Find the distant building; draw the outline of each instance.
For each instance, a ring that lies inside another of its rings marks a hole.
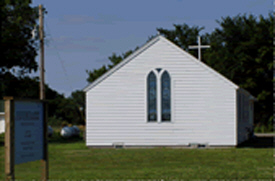
[[[167,39],[159,35],[148,42],[131,55],[84,89],[86,93],[86,146],[111,146],[115,145],[134,146],[186,146],[196,144],[206,144],[210,146],[235,146],[248,139],[253,129],[253,107],[255,98],[246,91],[217,72]]]
[[[5,116],[4,105],[4,101],[0,100],[0,134],[5,132]]]

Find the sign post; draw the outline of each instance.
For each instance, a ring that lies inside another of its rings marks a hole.
[[[17,100],[10,97],[5,97],[5,118],[6,124],[5,131],[5,168],[6,180],[15,180],[14,165],[38,160],[43,160],[47,161],[48,157],[47,146],[47,124],[46,120],[47,110],[46,102],[39,100],[23,100],[19,99]],[[41,177],[42,180],[48,180],[48,168],[46,167],[43,171]]]
[[[7,98],[3,98],[5,99],[5,168],[6,180],[14,180],[14,117],[12,113],[13,113],[14,103],[11,97]]]
[[[48,131],[47,119],[48,111],[48,107],[45,101],[43,101],[44,109],[44,119],[43,124],[44,128],[43,131],[43,157],[41,161],[42,165],[42,169],[41,178],[42,181],[47,181],[49,177],[48,160],[48,135],[47,131]]]

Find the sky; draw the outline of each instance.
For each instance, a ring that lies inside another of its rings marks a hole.
[[[269,12],[273,10],[273,0],[170,0],[85,0],[32,0],[34,6],[41,4],[46,8],[47,13],[44,18],[45,42],[45,82],[53,89],[66,96],[69,96],[74,91],[83,89],[89,83],[85,80],[89,77],[85,70],[91,70],[99,68],[110,63],[108,57],[115,53],[119,55],[144,44],[150,36],[157,34],[157,28],[173,29],[173,24],[186,24],[193,26],[205,27],[201,34],[212,32],[215,28],[219,28],[217,21],[223,17],[247,14],[252,14],[256,16],[262,15],[267,18]],[[35,60],[39,63],[39,54]],[[39,76],[38,72],[30,76]]]

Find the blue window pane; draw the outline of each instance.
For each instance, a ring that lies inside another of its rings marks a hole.
[[[162,74],[161,81],[161,109],[162,107],[161,115],[162,121],[171,121],[171,90],[170,81],[170,77],[167,71],[166,71]]]
[[[147,78],[147,91],[148,113],[148,121],[157,121],[157,95],[156,90],[157,92],[157,87],[156,74],[155,76],[154,72],[150,72],[150,73]]]

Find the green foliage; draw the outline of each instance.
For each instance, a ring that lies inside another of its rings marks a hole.
[[[76,103],[79,108],[85,110],[85,93],[83,91],[77,90],[73,92],[72,91],[70,98]]]
[[[0,97],[7,96],[12,96],[16,98],[23,98],[38,99],[39,97],[39,82],[38,77],[31,78],[27,76],[23,76],[17,77],[12,74],[8,72],[5,73],[1,75],[0,73],[0,79],[4,80],[0,82]],[[45,85],[45,94],[49,104],[49,108],[48,112],[50,117],[55,115],[58,102],[54,100],[59,99],[64,99],[64,96],[53,90],[47,85]]]
[[[85,123],[85,116],[86,108],[85,93],[83,91],[77,90],[73,92],[72,92],[70,97],[68,98],[71,99],[76,107],[76,108],[79,113],[81,115],[74,119],[76,120],[75,124],[80,124],[84,125]]]
[[[51,116],[55,116],[56,120],[58,121],[57,125],[61,125],[62,120],[66,121],[71,124],[77,124],[77,125],[81,124],[85,124],[85,96],[84,92],[78,90],[73,92],[72,92],[71,96],[67,98],[63,96],[57,97],[48,102],[53,106],[50,108],[55,109],[55,114]]]
[[[209,65],[241,87],[249,91],[252,95],[256,97],[258,101],[255,104],[255,124],[261,123],[268,127],[268,121],[272,116],[273,111],[272,104],[272,86],[273,74],[272,63],[273,52],[272,48],[273,38],[273,24],[274,18],[271,13],[267,19],[262,16],[257,18],[252,15],[246,16],[247,15],[222,18],[222,21],[219,21],[221,28],[216,30],[210,34],[207,34],[206,37],[211,45],[211,49],[210,49],[204,53],[204,61]]]
[[[275,125],[273,123],[274,118],[273,116],[268,120],[267,124],[262,123],[258,123],[254,128],[254,132],[257,133],[273,133],[274,131],[274,127]]]
[[[19,72],[16,73],[22,74],[33,71],[37,71],[37,64],[35,60],[36,53],[37,47],[37,41],[32,39],[31,32],[36,24],[38,17],[38,7],[31,7],[31,0],[2,0],[0,3],[1,33],[1,52],[4,52],[1,54],[0,69],[0,74],[11,70]]]
[[[61,125],[62,119],[58,118],[54,115],[54,116],[48,118],[48,125],[52,126],[53,127],[61,127],[62,123]]]
[[[267,133],[272,132],[272,128],[270,131],[270,128],[264,125],[256,125],[254,129],[254,132],[257,133]]]
[[[66,121],[62,121],[61,126],[62,128],[66,126],[68,126],[68,122]]]
[[[45,89],[46,99],[48,102],[48,109],[49,125],[57,125],[61,126],[61,120],[65,120],[73,124],[85,124],[84,118],[85,116],[85,97],[83,91],[76,91],[72,93],[71,97],[67,98],[57,92],[53,90],[47,85],[45,85]],[[0,97],[7,96],[12,96],[16,98],[22,98],[39,99],[39,82],[38,77],[31,78],[27,76],[23,76],[17,77],[12,74],[8,72],[3,75],[3,81],[0,82],[0,86],[3,86],[0,90]],[[82,110],[79,109],[82,108]]]
[[[94,81],[102,75],[108,71],[105,65],[102,66],[102,67],[98,69],[93,69],[95,70],[91,71],[86,70],[86,72],[88,75],[87,81],[89,82],[93,82]]]
[[[0,100],[0,112],[5,112],[4,101],[5,100]]]

